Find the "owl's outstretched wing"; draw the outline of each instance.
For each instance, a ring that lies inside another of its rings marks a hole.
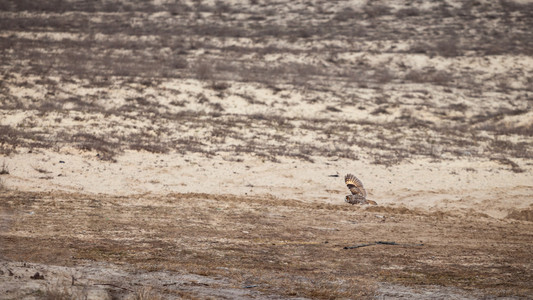
[[[348,173],[345,177],[345,182],[347,186],[353,195],[357,195],[366,198],[367,195],[365,190],[361,181],[353,175]]]

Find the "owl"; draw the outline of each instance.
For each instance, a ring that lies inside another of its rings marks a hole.
[[[369,204],[376,205],[378,204],[374,201],[366,199],[367,195],[362,183],[358,178],[351,174],[347,174],[345,177],[345,182],[350,191],[351,191],[352,195],[347,195],[345,198],[345,202],[352,204]]]

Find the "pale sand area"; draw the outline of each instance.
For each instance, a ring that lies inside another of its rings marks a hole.
[[[149,289],[169,297],[253,299],[348,297],[405,298],[477,299],[487,297],[526,297],[531,294],[531,223],[533,216],[533,140],[531,22],[530,0],[502,1],[261,1],[94,1],[95,7],[63,0],[57,7],[39,3],[12,1],[2,7],[0,98],[0,172],[0,241],[0,289],[5,297],[35,299],[50,289],[83,299],[127,298]],[[376,207],[345,204],[344,174],[352,173],[361,179]],[[374,241],[394,241],[404,245],[379,245],[347,250],[343,247]],[[35,271],[45,275],[44,281],[31,279]]]
[[[20,191],[65,191],[81,193],[119,195],[185,193],[228,194],[240,196],[251,195],[270,195],[282,199],[292,199],[309,202],[345,205],[342,200],[348,192],[342,179],[346,173],[356,174],[363,182],[368,192],[368,199],[374,199],[380,205],[423,209],[429,211],[443,211],[457,213],[482,213],[501,219],[514,210],[528,208],[533,205],[533,174],[530,167],[523,172],[517,174],[501,163],[476,158],[434,162],[428,159],[415,160],[390,167],[372,164],[368,161],[318,157],[312,162],[283,158],[279,162],[272,162],[249,155],[238,156],[242,161],[229,161],[227,157],[217,156],[208,158],[199,154],[157,154],[145,152],[128,151],[117,157],[117,163],[102,161],[94,153],[71,149],[63,150],[59,153],[41,149],[28,153],[19,153],[3,159],[11,174],[4,179],[7,186]],[[517,160],[520,165],[527,167],[526,163]]]

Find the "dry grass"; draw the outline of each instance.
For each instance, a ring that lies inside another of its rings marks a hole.
[[[6,257],[17,260],[53,263],[84,259],[119,264],[127,264],[144,271],[170,271],[192,273],[213,278],[225,278],[234,286],[256,285],[254,289],[266,294],[320,299],[343,298],[373,298],[377,282],[394,282],[408,285],[419,284],[479,289],[490,295],[503,294],[525,296],[531,293],[531,277],[527,271],[531,266],[530,226],[525,223],[511,223],[488,218],[481,215],[457,215],[441,212],[430,213],[407,209],[382,206],[365,209],[351,206],[307,203],[271,198],[241,197],[199,194],[175,194],[164,196],[120,197],[96,196],[89,199],[85,195],[53,193],[10,193],[0,195],[0,204],[14,210],[35,211],[33,216],[17,226],[9,236],[0,235],[0,249]],[[346,246],[375,241],[394,241],[405,246],[376,245],[357,249],[342,249]],[[166,292],[164,286],[151,286],[151,290],[138,291],[139,298]],[[128,282],[122,282],[121,287],[131,289]],[[54,256],[45,249],[53,249]],[[486,247],[493,244],[499,247]]]
[[[0,125],[0,155],[7,156],[40,148],[68,151],[71,146],[113,163],[126,150],[228,157],[230,161],[246,163],[243,153],[280,164],[284,158],[313,162],[331,158],[365,159],[377,165],[392,166],[422,158],[451,161],[460,158],[494,160],[515,173],[527,172],[533,153],[533,126],[512,121],[529,113],[532,80],[525,69],[511,68],[496,76],[474,65],[493,64],[492,60],[533,55],[532,6],[512,1],[465,1],[457,7],[443,3],[430,10],[399,2],[393,6],[374,1],[360,7],[347,2],[324,2],[290,8],[286,2],[251,1],[247,3],[163,1],[0,1],[2,35],[0,39],[0,114],[19,117],[15,125]],[[231,287],[255,286],[254,290],[274,297],[341,298],[374,298],[378,282],[456,287],[497,295],[531,296],[531,210],[516,211],[503,222],[478,215],[458,215],[440,212],[430,213],[393,207],[360,208],[276,199],[190,194],[126,197],[53,193],[26,193],[9,190],[0,176],[0,206],[20,212],[35,211],[31,218],[16,220],[11,233],[0,232],[0,253],[9,259],[57,264],[77,264],[81,259],[131,266],[140,272],[158,271],[183,272],[227,279]],[[169,290],[156,285],[142,288],[129,286],[135,299],[158,299]],[[378,240],[425,244],[421,247],[376,246],[347,250],[342,247]],[[46,299],[75,299],[67,290],[54,289],[39,295]],[[179,290],[181,298],[203,298],[193,291]],[[10,174],[5,161],[0,167],[0,175]],[[234,103],[243,103],[244,111],[235,110]],[[49,173],[45,168],[33,167],[39,173]]]
[[[38,167],[34,166],[32,166],[33,169],[38,172],[42,174],[48,174],[53,173],[43,168]]]
[[[214,77],[213,62],[211,61],[200,60],[196,62],[196,78],[200,80],[207,81],[213,80]]]
[[[450,104],[464,98],[462,112],[491,111],[478,99],[490,91],[494,103],[509,103],[507,98],[510,93],[526,95],[531,84],[518,87],[505,78],[515,78],[516,74],[505,73],[493,78],[479,78],[484,75],[460,63],[452,70],[437,68],[431,65],[415,68],[409,64],[409,55],[422,54],[430,58],[438,55],[452,63],[465,54],[482,57],[487,54],[529,54],[533,48],[527,6],[508,1],[477,3],[469,1],[458,8],[443,4],[436,9],[425,10],[406,4],[393,7],[377,3],[370,3],[361,7],[340,3],[338,8],[320,4],[315,9],[305,6],[297,10],[304,18],[277,20],[279,4],[265,5],[214,4],[148,3],[108,4],[100,1],[80,6],[64,0],[52,5],[24,2],[6,6],[6,19],[2,21],[3,28],[15,33],[1,38],[3,60],[2,109],[8,112],[24,109],[34,112],[22,126],[0,126],[0,153],[8,155],[23,147],[46,148],[72,145],[85,150],[98,152],[104,160],[112,161],[126,149],[166,153],[174,150],[207,153],[232,151],[225,138],[217,140],[212,150],[201,143],[183,147],[183,142],[199,138],[190,134],[202,126],[209,133],[222,124],[232,127],[232,132],[244,125],[256,131],[252,136],[265,136],[264,131],[271,128],[277,131],[277,142],[265,148],[264,141],[253,141],[235,134],[241,149],[248,149],[272,160],[279,160],[278,156],[301,157],[307,160],[314,155],[329,156],[332,143],[342,149],[355,145],[371,146],[370,149],[391,150],[386,144],[347,141],[343,133],[323,130],[321,126],[313,126],[312,132],[320,142],[306,144],[288,151],[286,143],[297,137],[296,124],[307,123],[309,116],[298,119],[287,119],[282,102],[290,103],[288,93],[302,97],[302,103],[323,103],[325,112],[336,114],[358,125],[349,129],[364,129],[371,139],[378,139],[379,128],[395,128],[409,135],[406,144],[386,155],[396,157],[396,153],[415,148],[426,132],[407,133],[413,128],[426,128],[438,143],[446,144],[443,157],[461,154],[459,142],[479,133],[531,135],[530,127],[501,128],[490,122],[476,128],[464,115],[445,116],[447,112],[437,106]],[[419,118],[399,118],[387,122],[365,118],[351,119],[342,113],[356,107],[379,119],[393,114],[398,107],[410,109],[412,104],[399,97],[363,97],[386,90],[392,95],[411,90],[415,84],[422,84],[429,93],[422,95],[411,93],[424,112],[453,123],[429,124]],[[114,124],[104,122],[94,130],[107,131],[104,137],[69,127],[69,121],[91,122],[81,115],[71,116],[68,112],[99,114],[125,122],[136,119],[148,119],[158,136],[151,136],[140,130],[128,133],[108,130]],[[171,94],[164,83],[192,78],[207,82],[197,99],[201,106],[191,109],[189,103],[197,96]],[[261,118],[227,112],[228,97],[243,96],[256,115],[258,106],[275,112]],[[258,100],[256,96],[238,90],[242,83],[273,90],[272,103]],[[15,87],[43,91],[26,97],[13,95],[8,91]],[[117,89],[131,94],[121,106],[112,106]],[[34,130],[41,119],[54,117],[56,124],[40,131]],[[77,33],[59,41],[47,36],[47,32]],[[395,57],[379,63],[372,63],[372,58],[383,54]],[[100,21],[95,23],[90,17],[115,10]],[[77,94],[71,85],[94,91],[88,94]],[[501,146],[505,156],[514,157],[517,151]],[[514,105],[524,109],[528,102],[520,97]],[[343,54],[352,51],[363,55],[351,59]],[[44,13],[26,16],[15,12],[24,11]],[[156,18],[147,17],[154,12],[169,12]],[[487,23],[496,22],[500,25],[488,31]],[[129,13],[140,15],[133,25]],[[446,89],[450,95],[442,95],[432,91]],[[35,32],[35,37],[24,36],[23,32]],[[417,37],[413,41],[412,28],[417,28]],[[323,123],[335,126],[335,118]],[[415,155],[427,156],[431,152],[425,151]],[[354,45],[345,45],[343,41],[354,41]],[[183,32],[185,36],[175,36],[176,31]],[[450,126],[467,130],[448,130]],[[8,74],[20,74],[24,80]],[[23,68],[23,61],[33,62]],[[500,118],[487,113],[486,118]],[[524,147],[530,147],[532,142],[525,142]],[[369,25],[379,21],[379,26]]]
[[[0,167],[0,175],[6,175],[10,174],[9,172],[9,168],[5,161],[3,161],[2,165]]]
[[[135,300],[159,300],[164,299],[164,298],[150,287],[140,287],[136,292],[132,299]]]
[[[521,173],[525,171],[518,165],[518,164],[511,160],[505,157],[499,157],[497,158],[493,158],[491,159],[496,160],[505,165],[509,165],[510,166],[512,171],[516,173]]]
[[[73,295],[72,295],[70,291],[65,287],[53,286],[55,287],[51,287],[47,288],[44,292],[39,291],[39,296],[38,294],[39,299],[48,300],[69,300],[80,299]]]
[[[521,220],[526,221],[533,222],[533,210],[529,209],[524,209],[526,210],[515,210],[508,214],[507,218],[510,219]]]
[[[87,133],[77,133],[72,136],[72,141],[76,144],[79,149],[87,151],[96,151],[98,156],[103,160],[115,162],[116,161],[114,157],[120,150],[118,142],[111,142],[108,137],[99,137],[93,134]]]

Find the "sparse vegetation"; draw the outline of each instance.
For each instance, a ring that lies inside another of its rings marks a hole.
[[[363,9],[364,13],[370,18],[374,18],[390,14],[391,12],[391,8],[385,5],[377,4],[367,4]]]
[[[39,168],[41,167],[32,166],[33,169],[38,172],[42,174],[49,174],[52,172],[45,170],[47,169]]]
[[[8,165],[7,165],[5,161],[3,161],[1,166],[0,167],[0,175],[3,175],[10,174],[9,171]]]
[[[158,300],[165,299],[151,288],[147,287],[143,287],[138,289],[133,298],[133,300]]]
[[[454,36],[452,37],[441,40],[436,43],[435,50],[437,54],[446,57],[450,58],[451,57],[455,57],[460,55],[460,45],[458,45],[458,37]]]
[[[103,160],[114,162],[115,160],[114,156],[120,151],[120,147],[119,143],[109,141],[109,139],[104,137],[99,137],[92,134],[86,133],[77,133],[72,136],[72,142],[74,142],[79,149],[87,151],[97,151],[96,155]]]
[[[395,13],[396,17],[400,18],[411,17],[415,17],[419,16],[423,13],[428,13],[426,12],[421,12],[418,8],[414,7],[407,7],[409,8],[404,8],[400,9]]]
[[[78,299],[65,287],[61,287],[57,285],[56,285],[46,289],[44,292],[40,291],[39,295],[39,299],[48,300],[71,300]]]
[[[533,5],[512,0],[447,2],[427,1],[343,1],[297,2],[256,0],[244,1],[50,1],[0,1],[0,156],[8,159],[34,151],[83,156],[93,166],[121,161],[129,150],[186,157],[216,158],[247,170],[250,158],[266,163],[315,166],[345,159],[380,169],[416,165],[421,161],[448,163],[455,160],[490,162],[495,171],[519,177],[529,174],[533,150],[531,112],[533,37]],[[51,194],[56,201],[29,207],[31,201],[49,201],[41,194],[26,194],[8,190],[5,182],[16,185],[5,160],[0,167],[0,205],[38,213],[13,227],[33,238],[27,239],[19,233],[0,236],[0,250],[17,257],[47,260],[42,251],[33,249],[37,240],[43,250],[66,246],[64,260],[81,259],[131,264],[140,270],[186,272],[229,279],[234,287],[246,282],[257,284],[257,291],[282,297],[343,298],[374,297],[375,287],[368,281],[454,286],[522,296],[531,294],[530,256],[525,230],[516,238],[515,227],[531,220],[529,209],[508,215],[519,224],[498,223],[492,229],[517,240],[498,249],[453,243],[460,238],[486,238],[475,245],[501,244],[498,235],[480,235],[496,221],[484,216],[464,220],[456,216],[387,207],[363,209],[267,198],[257,199],[207,195],[165,195],[164,204],[149,202],[127,206],[128,198],[101,197],[107,204],[96,209],[75,196]],[[425,235],[436,239],[426,248],[400,252],[382,249],[371,252],[342,252],[338,246],[348,242],[346,232],[365,238],[380,230],[379,238],[401,236],[412,240],[420,238],[407,227],[411,222],[425,228]],[[67,172],[67,164],[56,166],[48,162],[32,166],[31,176],[44,183],[54,183]],[[55,289],[37,295],[49,299],[77,298],[66,290]],[[136,299],[159,299],[158,289],[133,289]],[[481,175],[474,167],[451,172],[452,180]],[[314,227],[330,213],[336,230],[329,232]],[[453,229],[454,239],[435,231],[444,224]],[[150,178],[152,186],[173,187],[171,182]],[[507,253],[519,254],[521,265],[507,262]],[[472,260],[466,253],[485,263],[466,266],[463,262]],[[179,291],[178,296],[195,298],[194,292]],[[69,218],[55,218],[62,210],[69,210]],[[258,188],[256,183],[242,182],[245,188]],[[374,213],[386,215],[376,225]],[[474,231],[468,223],[472,220],[479,222]]]
[[[215,79],[214,78],[213,62],[201,60],[196,62],[196,75],[197,79],[204,81],[207,81]]]
[[[511,170],[516,173],[521,173],[525,171],[516,163],[509,159],[505,157],[496,157],[491,159],[496,160],[502,163],[502,164],[511,166]]]
[[[15,254],[9,243],[0,243],[3,255],[31,256],[33,260],[49,259],[51,253],[59,260],[98,261],[98,266],[108,263],[137,268],[132,273],[143,274],[134,281],[127,280],[106,286],[140,299],[158,299],[160,293],[190,297],[207,298],[202,292],[216,291],[218,296],[225,289],[253,285],[256,292],[275,298],[297,297],[316,298],[375,298],[378,283],[387,282],[409,285],[436,285],[469,289],[482,289],[486,296],[505,292],[515,296],[531,295],[531,276],[527,271],[531,265],[529,235],[530,224],[504,221],[468,213],[464,216],[440,212],[428,212],[401,207],[377,206],[362,210],[340,205],[261,197],[237,197],[229,195],[188,194],[148,195],[133,197],[91,195],[91,201],[102,204],[96,209],[87,209],[87,195],[61,193],[51,197],[47,193],[0,194],[0,204],[10,203],[15,209],[25,209],[28,204],[17,199],[33,198],[35,215],[17,225],[14,234],[0,237],[21,245]],[[375,240],[403,241],[414,246],[380,246],[347,250],[342,247]],[[183,274],[201,275],[210,280],[207,285],[196,277],[192,279],[159,280],[163,274],[179,276]],[[54,203],[60,203],[62,209],[55,211],[56,215],[67,213],[71,218],[50,218],[47,212]],[[532,214],[520,211],[508,217],[525,221]],[[69,292],[54,288],[49,294],[69,299]],[[477,264],[465,264],[463,259],[476,257]],[[216,230],[206,220],[217,221]],[[513,254],[512,263],[507,260],[510,250]],[[30,239],[25,236],[29,231],[35,236]],[[141,280],[151,285],[138,286]],[[442,230],[446,230],[447,235],[437,235]],[[485,246],[499,243],[499,248]],[[72,238],[83,234],[84,239]],[[128,230],[116,230],[127,226]],[[54,233],[54,241],[48,237]]]

